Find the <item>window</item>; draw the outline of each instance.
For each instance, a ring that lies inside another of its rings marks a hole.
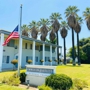
[[[32,60],[32,56],[26,56],[26,63],[28,60]]]
[[[3,56],[3,63],[9,63],[10,56]]]
[[[16,56],[16,59],[18,59],[18,56]]]
[[[27,49],[27,43],[25,43],[25,49]]]
[[[50,58],[49,57],[45,57],[45,62],[49,60]]]
[[[32,49],[32,44],[30,44],[30,49]]]
[[[26,63],[28,60],[28,56],[26,56]]]
[[[10,41],[7,45],[7,46],[12,47],[14,47],[15,43],[14,45],[15,41],[16,40],[10,40]]]
[[[55,59],[55,57],[52,57],[53,62]]]
[[[38,62],[38,57],[35,57],[35,61]]]
[[[39,50],[39,46],[35,46],[35,50]]]
[[[52,47],[52,53],[56,52],[55,51],[55,47]]]
[[[9,56],[7,56],[6,64],[7,63],[9,63]]]

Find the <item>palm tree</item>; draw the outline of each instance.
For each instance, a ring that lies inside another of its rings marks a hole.
[[[40,19],[40,22],[39,20],[38,24],[40,27],[40,29],[41,37],[40,37],[43,42],[44,40],[45,42],[46,38],[48,31],[48,25],[50,24],[48,19]]]
[[[56,35],[54,31],[52,26],[49,27],[50,35],[49,33],[50,42],[53,43],[56,38]]]
[[[59,20],[63,19],[61,18],[61,14],[57,13],[52,13],[50,17],[52,24],[53,30],[57,35],[57,45],[59,45],[58,40],[58,31],[60,28],[60,24],[58,20]],[[57,47],[57,53],[58,63],[59,65],[59,49]]]
[[[83,15],[85,18],[88,29],[90,30],[90,8],[89,7],[87,8],[86,9],[83,13]]]
[[[37,39],[38,29],[38,25],[36,21],[32,21],[28,26],[29,26],[29,29],[31,33],[32,38]]]
[[[69,6],[66,10],[65,12],[68,22],[69,27],[72,29],[72,48],[73,50],[72,51],[73,55],[72,53],[73,57],[72,55],[73,59],[73,65],[75,65],[75,58],[74,51],[75,53],[74,44],[74,33],[73,29],[76,24],[76,20],[77,12],[80,10],[75,6]]]
[[[78,65],[82,64],[81,63],[80,58],[79,52],[80,54],[79,49],[79,34],[81,30],[81,26],[83,19],[82,18],[77,16],[76,19],[76,24],[74,28],[74,29],[77,34],[77,46],[78,58]]]
[[[62,21],[61,24],[61,31],[60,32],[62,37],[64,41],[64,63],[66,66],[66,46],[65,39],[67,35],[68,31],[67,33],[67,29],[69,29],[68,24],[64,21]]]
[[[29,30],[28,26],[24,24],[21,28],[22,28],[22,35],[27,36],[28,36],[28,30]]]

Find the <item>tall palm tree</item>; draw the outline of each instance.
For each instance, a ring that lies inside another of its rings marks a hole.
[[[81,63],[80,58],[79,52],[80,54],[79,49],[79,34],[81,30],[81,24],[83,23],[83,19],[82,18],[77,16],[76,19],[76,24],[74,28],[74,29],[77,34],[77,46],[78,58],[78,65],[82,64]]]
[[[56,35],[54,31],[52,26],[49,27],[50,35],[49,33],[50,42],[53,43],[53,42],[56,38]]]
[[[89,7],[87,8],[86,9],[83,13],[83,15],[85,18],[88,29],[90,30],[90,8]]]
[[[22,35],[27,36],[28,36],[28,30],[29,30],[28,26],[24,24],[21,28],[22,28]]]
[[[38,29],[38,25],[36,21],[32,21],[28,26],[29,26],[29,29],[31,33],[32,38],[37,39]]]
[[[69,29],[68,24],[64,21],[62,21],[61,24],[61,31],[60,32],[62,37],[64,41],[64,63],[66,66],[66,46],[65,39],[67,35],[68,31],[67,33],[67,29]]]
[[[59,20],[63,19],[61,18],[61,14],[57,13],[52,13],[50,17],[52,24],[53,30],[57,35],[57,45],[59,45],[58,38],[58,31],[60,28],[60,24],[58,20]],[[58,63],[59,65],[59,49],[57,47],[57,53]]]
[[[73,65],[75,65],[75,56],[74,52],[75,54],[74,43],[74,33],[73,29],[76,24],[76,20],[77,12],[80,10],[75,6],[69,6],[66,10],[65,12],[68,22],[69,27],[72,29],[72,48],[73,50],[72,51],[73,55],[72,53],[73,57],[72,55],[73,59]]]
[[[48,31],[48,26],[50,23],[48,19],[40,19],[40,22],[39,20],[38,24],[40,27],[40,29],[41,37],[40,37],[43,42],[44,40],[45,42],[46,38]]]

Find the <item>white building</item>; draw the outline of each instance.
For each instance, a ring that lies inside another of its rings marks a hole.
[[[25,67],[26,63],[27,65],[26,61],[29,59],[33,60],[32,61],[32,64],[35,65],[56,65],[56,62],[53,60],[57,59],[57,47],[62,48],[61,46],[56,46],[58,45],[53,44],[38,40],[31,38],[29,38],[25,36],[21,36],[22,46],[21,45],[22,49],[21,61],[20,65],[21,63],[21,67]],[[0,30],[0,71],[7,69],[11,69],[13,68],[13,64],[12,66],[11,61],[14,59],[18,59],[18,51],[19,43],[19,39],[14,39],[10,40],[10,42],[6,45],[8,46],[2,46],[2,45],[4,41],[10,33],[10,32],[4,30]],[[40,60],[42,60],[40,59],[44,60],[43,64],[41,64]],[[53,61],[51,62],[47,61],[50,60],[49,59]]]

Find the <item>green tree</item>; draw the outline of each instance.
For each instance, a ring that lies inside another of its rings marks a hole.
[[[72,54],[73,50],[72,47],[71,47],[68,52],[67,55],[68,56],[72,58],[73,58],[73,52]],[[76,50],[76,45],[74,48],[75,52],[74,53],[75,59],[77,57]]]
[[[75,6],[70,6],[66,9],[65,14],[66,15],[68,22],[68,24],[72,30],[72,48],[73,52],[72,50],[73,55],[72,53],[73,57],[72,55],[73,61],[73,65],[75,65],[75,58],[74,54],[75,56],[74,51],[75,53],[74,44],[74,33],[73,29],[76,24],[76,20],[77,12],[80,10]]]
[[[63,19],[61,18],[61,14],[57,13],[52,13],[50,17],[51,23],[52,21],[52,26],[53,30],[57,35],[57,45],[59,45],[58,38],[58,30],[60,29],[60,25],[59,20]],[[57,47],[57,54],[58,60],[59,60],[59,54],[58,56],[59,50]],[[58,65],[59,63],[60,62],[58,61]]]
[[[87,49],[86,46],[88,45],[81,47],[79,47],[80,53],[79,51],[80,55],[80,58],[82,63],[88,63],[90,61],[86,60],[89,58],[87,56],[89,55],[90,56],[89,54],[90,52],[89,53],[90,48],[87,53]],[[67,56],[72,58],[72,47],[71,47],[68,52],[67,55]],[[75,49],[75,54],[74,52],[75,55],[75,59],[78,55],[76,51],[76,49],[78,48],[74,47]]]
[[[68,24],[64,21],[62,21],[61,24],[61,31],[60,32],[64,42],[64,63],[66,66],[66,46],[65,39],[67,35],[68,31],[67,30],[69,29]]]

